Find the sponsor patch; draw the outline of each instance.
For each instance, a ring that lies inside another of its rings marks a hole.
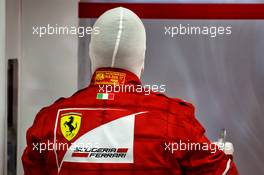
[[[128,148],[98,148],[80,147],[76,147],[73,153],[72,152],[72,157],[86,157],[95,158],[99,159],[103,157],[104,158],[125,158],[127,154],[128,150]]]
[[[102,84],[115,85],[113,84],[118,85],[122,85],[126,82],[125,81],[126,74],[121,72],[105,71],[96,71],[95,80],[95,84],[99,84],[98,85]]]
[[[130,114],[132,115],[125,116],[102,125],[86,133],[73,142],[70,147],[64,155],[63,162],[72,162],[95,163],[133,163],[134,130],[135,114]]]
[[[54,130],[54,152],[59,175],[61,170],[62,165],[66,162],[79,163],[134,163],[134,134],[135,116],[146,113],[148,111],[134,113],[125,115],[122,115],[126,109],[112,108],[65,108],[63,109],[59,109],[57,115]],[[103,111],[107,111],[108,115],[114,114],[116,115],[120,110],[120,114],[108,122],[103,124],[97,123],[101,121],[101,113]],[[66,138],[61,140],[59,136],[63,135]],[[100,115],[97,115],[98,112]]]
[[[81,114],[79,113],[67,113],[62,115],[60,122],[60,128],[63,136],[69,141],[71,141],[78,133],[80,128],[81,122]]]

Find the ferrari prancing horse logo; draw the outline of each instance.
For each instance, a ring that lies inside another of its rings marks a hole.
[[[66,113],[65,115],[64,113],[60,120],[60,125],[61,131],[64,137],[69,141],[73,139],[78,133],[80,128],[81,122],[81,114],[79,113]]]

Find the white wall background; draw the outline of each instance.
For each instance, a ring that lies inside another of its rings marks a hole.
[[[49,105],[62,96],[69,96],[77,90],[77,50],[78,44],[76,36],[71,36],[67,35],[61,36],[49,36],[40,38],[33,34],[32,26],[47,26],[47,24],[73,26],[78,26],[78,4],[77,0],[72,0],[68,1],[62,0],[47,0],[43,1],[29,0],[23,0],[21,6],[21,48],[20,71],[19,104],[18,149],[18,169],[17,174],[19,175],[23,174],[23,170],[21,162],[21,155],[25,147],[26,135],[26,130],[31,126],[37,112],[42,108]]]
[[[6,159],[6,146],[5,148],[6,142],[6,94],[6,66],[5,47],[5,11],[5,1],[1,0],[3,1],[0,1],[0,141],[0,174],[4,174],[6,167],[5,169],[6,164],[4,160]]]

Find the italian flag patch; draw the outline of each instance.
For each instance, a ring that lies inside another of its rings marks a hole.
[[[96,99],[101,100],[114,100],[114,94],[112,93],[97,93]]]

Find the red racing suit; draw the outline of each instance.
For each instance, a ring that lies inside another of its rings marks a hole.
[[[194,112],[194,107],[190,104],[179,99],[172,99],[160,93],[151,92],[141,84],[137,76],[127,70],[112,68],[100,68],[94,74],[89,86],[68,98],[61,98],[50,106],[42,109],[37,115],[32,126],[27,130],[27,146],[23,154],[22,159],[25,175],[119,175],[234,175],[238,174],[234,162],[206,138],[205,131],[195,117]]]

